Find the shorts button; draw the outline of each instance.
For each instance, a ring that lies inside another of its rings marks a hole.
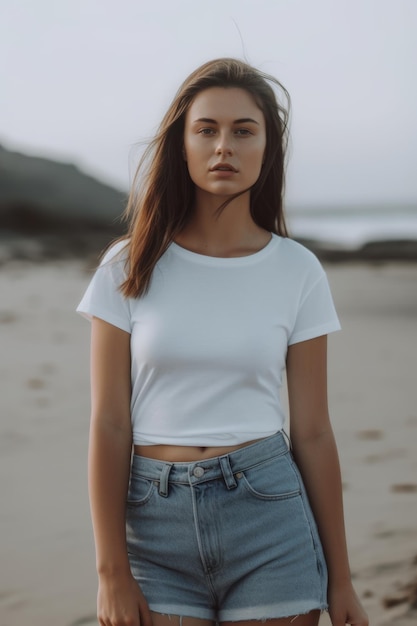
[[[197,478],[201,478],[204,474],[204,468],[199,466],[196,466],[193,470],[193,475]]]

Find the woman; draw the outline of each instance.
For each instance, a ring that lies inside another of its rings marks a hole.
[[[351,624],[365,626],[368,620],[352,588],[345,542],[339,465],[326,402],[326,335],[339,327],[324,271],[311,253],[287,237],[282,209],[287,113],[277,101],[270,83],[280,86],[276,80],[235,59],[218,59],[199,67],[182,85],[140,167],[129,201],[130,228],[128,235],[107,252],[77,310],[92,320],[91,360],[92,406],[89,460],[89,482],[99,581],[98,616],[101,625],[192,626],[267,620],[275,626],[287,626],[296,619],[299,626],[317,626],[321,611],[328,608],[333,625]],[[291,451],[283,434],[284,415],[279,396],[284,367],[287,373],[291,430]]]

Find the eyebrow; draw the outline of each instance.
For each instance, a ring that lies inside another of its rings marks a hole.
[[[252,123],[259,125],[259,122],[251,118],[239,118],[241,119],[234,120],[233,124]],[[201,122],[206,123],[217,124],[216,120],[209,118],[199,118],[195,120],[194,119],[194,123]]]

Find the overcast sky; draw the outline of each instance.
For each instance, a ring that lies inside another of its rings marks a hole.
[[[245,57],[252,64],[277,77],[286,87],[292,96],[292,144],[289,168],[288,199],[290,204],[417,203],[417,0],[125,0],[0,0],[0,140],[6,147],[77,163],[84,170],[122,188],[128,186],[137,153],[136,144],[153,133],[181,81],[202,62],[220,56]]]

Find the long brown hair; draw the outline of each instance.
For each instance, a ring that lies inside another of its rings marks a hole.
[[[121,288],[125,297],[139,297],[148,290],[155,265],[170,244],[186,225],[193,209],[194,185],[189,175],[186,163],[182,156],[185,116],[196,95],[203,90],[213,87],[235,87],[243,89],[251,94],[262,111],[265,119],[267,140],[264,164],[258,179],[251,189],[250,198],[250,212],[255,223],[266,230],[287,237],[287,232],[283,211],[284,171],[285,152],[287,144],[290,99],[287,91],[275,78],[262,72],[239,60],[228,58],[220,58],[206,63],[194,71],[182,84],[162,121],[155,137],[144,152],[135,175],[125,214],[130,225],[125,238],[129,238],[129,250],[127,262],[127,278]],[[286,108],[278,102],[270,82],[279,88],[286,102]]]

